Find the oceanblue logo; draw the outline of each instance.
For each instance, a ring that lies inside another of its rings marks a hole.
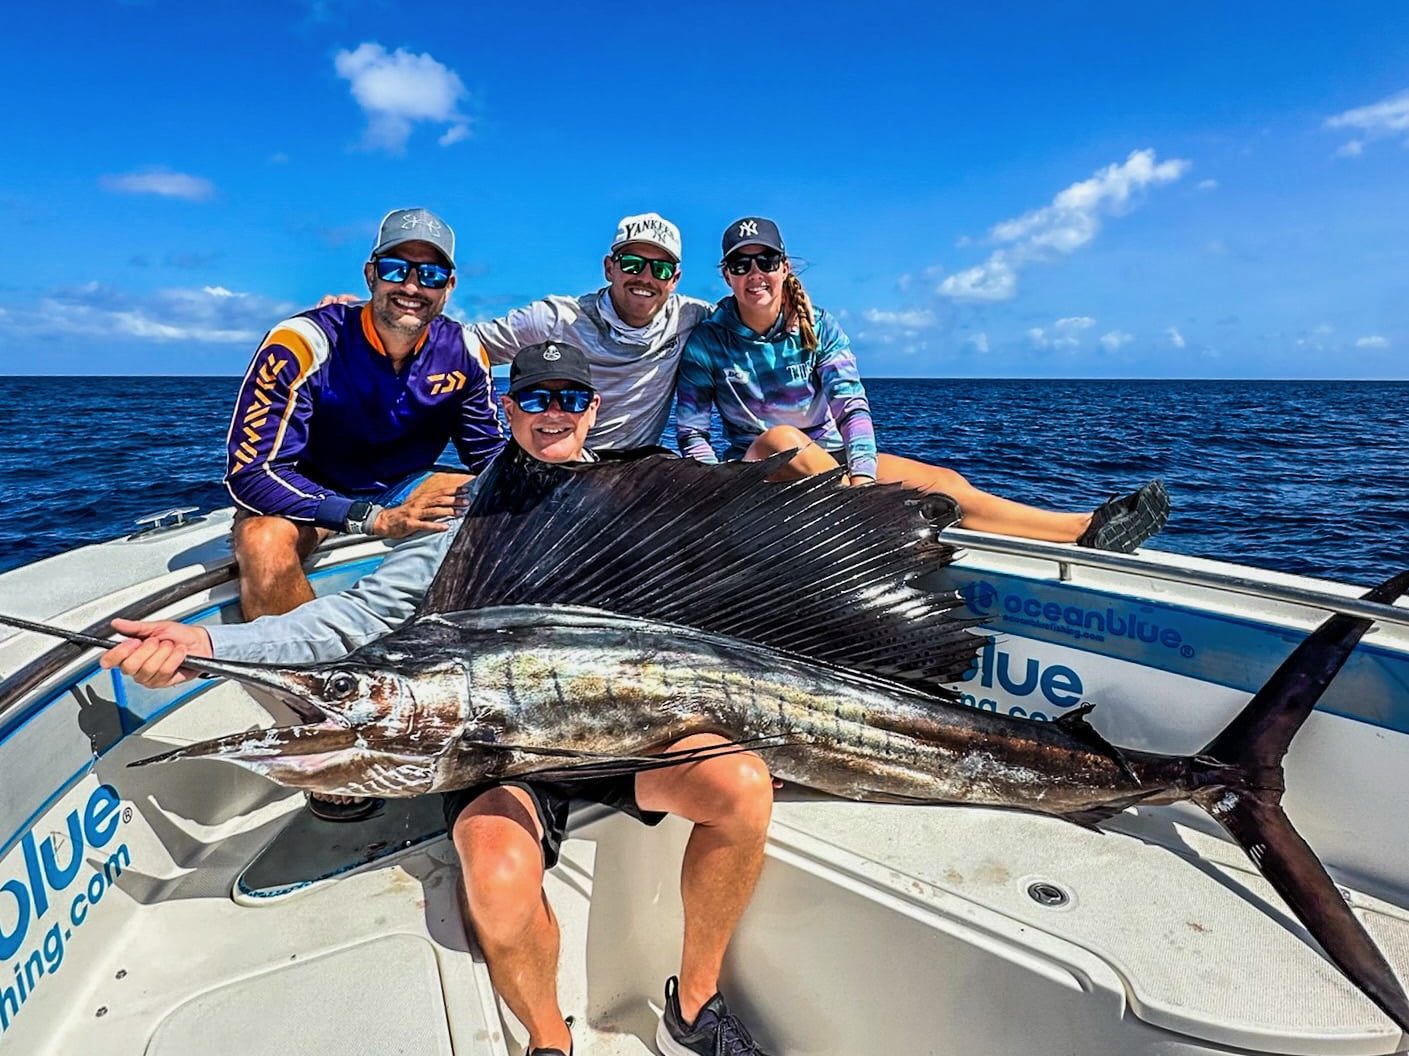
[[[974,688],[997,689],[1012,697],[1036,697],[1031,706],[1010,705],[1005,709],[1008,714],[1041,720],[1050,719],[1049,714],[1040,708],[1066,709],[1081,702],[1084,692],[1083,680],[1075,670],[1064,664],[1045,664],[1033,657],[1020,659],[998,645],[995,639],[989,635],[985,640],[972,668],[961,681],[978,685]],[[975,693],[963,693],[962,703],[985,710],[998,710],[999,702],[994,698]]]
[[[986,580],[975,580],[961,586],[958,592],[971,612],[979,616],[1000,616],[1004,622],[1045,628],[1073,638],[1100,641],[1122,638],[1178,651],[1186,659],[1194,655],[1194,648],[1187,643],[1178,628],[1160,623],[1149,614],[1135,611],[1129,607],[1110,603],[1094,608],[1067,602],[1047,600],[1016,589],[1003,590]]]
[[[85,849],[102,850],[112,843],[122,824],[131,820],[131,807],[123,808],[115,788],[105,784],[95,789],[85,804],[68,812],[62,832],[53,832],[37,841],[33,828],[24,834],[20,845],[24,872],[0,884],[0,963],[20,955],[10,966],[13,982],[0,973],[0,1033],[7,1029],[42,978],[60,969],[68,940],[132,860],[125,842],[113,850],[99,867],[92,869],[70,898],[66,894],[79,878]],[[61,895],[66,897],[67,913],[58,918],[28,952],[24,952],[29,933],[59,901]]]

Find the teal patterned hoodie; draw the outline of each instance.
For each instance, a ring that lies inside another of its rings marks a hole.
[[[718,409],[729,445],[724,458],[741,459],[752,441],[767,428],[780,425],[795,426],[827,450],[837,455],[843,450],[850,475],[875,477],[877,451],[869,405],[847,337],[834,318],[820,308],[814,311],[819,347],[810,353],[803,350],[799,333],[787,331],[781,313],[770,332],[760,335],[741,321],[734,297],[727,297],[693,330],[683,354],[677,384],[677,431],[681,453],[705,462],[717,461],[709,440],[711,406]]]

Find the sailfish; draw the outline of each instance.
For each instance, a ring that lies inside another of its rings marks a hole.
[[[304,722],[220,737],[169,751],[137,765],[201,757],[226,759],[290,786],[326,793],[404,797],[513,777],[558,781],[639,772],[746,749],[760,752],[776,776],[847,799],[912,804],[979,805],[1032,811],[1091,828],[1129,807],[1192,801],[1223,825],[1338,967],[1403,1030],[1409,1031],[1409,1003],[1394,971],[1282,809],[1284,757],[1293,738],[1371,623],[1363,618],[1333,614],[1296,648],[1232,721],[1193,756],[1172,756],[1116,746],[1089,724],[1090,703],[1046,723],[965,707],[952,686],[972,668],[982,637],[955,594],[918,590],[911,581],[950,562],[955,552],[938,534],[959,517],[953,501],[892,486],[840,488],[835,474],[774,483],[778,460],[710,467],[663,456],[562,465],[540,463],[511,445],[485,474],[461,528],[412,619],[385,637],[334,661],[288,666],[188,657],[188,670],[260,686],[286,698]],[[667,750],[678,739],[701,731],[720,734],[724,744],[680,753]],[[1366,593],[1367,601],[1391,602],[1409,588],[1407,572]],[[105,648],[103,640],[0,616],[1,621]]]

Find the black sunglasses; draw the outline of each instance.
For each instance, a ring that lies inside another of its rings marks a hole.
[[[623,253],[615,253],[612,258],[624,273],[631,275],[640,275],[649,264],[652,277],[662,282],[670,281],[677,272],[679,265],[674,261],[644,257],[637,254]]]
[[[430,262],[414,262],[392,257],[380,257],[372,261],[378,279],[384,282],[399,284],[404,283],[413,269],[416,273],[418,284],[425,289],[438,290],[446,287],[452,274],[452,269],[441,264]]]
[[[768,273],[776,272],[783,265],[784,255],[771,249],[763,252],[750,254],[744,253],[734,253],[725,258],[723,264],[729,273],[736,276],[747,275],[755,263],[761,272]]]
[[[527,413],[534,414],[542,413],[547,410],[555,396],[560,407],[565,413],[576,414],[585,412],[590,405],[594,392],[590,389],[571,387],[556,389],[543,387],[522,390],[516,393],[511,393],[510,397],[520,409]]]

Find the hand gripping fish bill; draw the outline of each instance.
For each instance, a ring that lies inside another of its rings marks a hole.
[[[1282,810],[1283,758],[1294,736],[1371,622],[1335,614],[1302,642],[1237,716],[1195,756],[1171,756],[1114,746],[1087,721],[1088,703],[1049,723],[964,707],[950,686],[968,672],[982,641],[955,596],[915,589],[910,580],[948,564],[955,552],[937,536],[958,514],[951,500],[892,487],[838,488],[836,475],[768,483],[779,459],[710,467],[667,457],[549,466],[511,447],[491,468],[416,615],[400,629],[333,662],[291,667],[187,658],[188,669],[270,689],[288,700],[305,723],[208,739],[133,765],[200,757],[224,758],[287,785],[324,793],[406,796],[513,778],[564,780],[637,772],[733,751],[758,750],[777,777],[857,801],[1021,808],[1092,828],[1130,806],[1193,801],[1223,825],[1344,974],[1403,1029],[1409,1030],[1409,1002],[1393,970]],[[701,731],[724,735],[723,747],[660,756],[661,746]],[[1389,603],[1409,589],[1409,571],[1366,593],[1366,600]],[[49,627],[0,618],[87,644],[109,644]]]

